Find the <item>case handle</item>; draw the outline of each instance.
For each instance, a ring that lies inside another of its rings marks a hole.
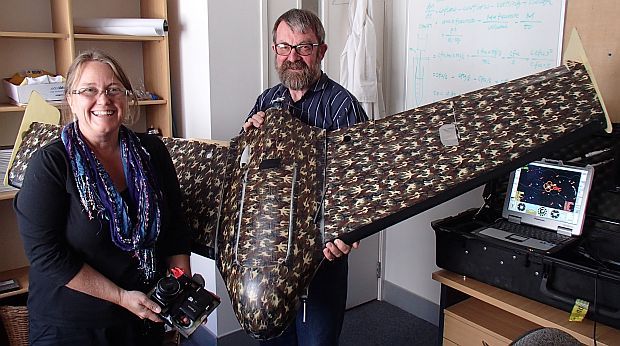
[[[548,276],[546,273],[542,278],[540,286],[540,291],[546,296],[551,298],[565,303],[571,306],[575,304],[575,299],[567,295],[561,293],[548,287]],[[597,302],[596,312],[603,316],[614,319],[620,319],[620,310],[616,309],[611,309],[607,307],[601,305]]]

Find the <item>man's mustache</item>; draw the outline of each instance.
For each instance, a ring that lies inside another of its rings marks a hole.
[[[292,68],[293,69],[297,69],[308,68],[308,66],[303,60],[299,60],[297,61],[292,62],[290,61],[284,61],[281,66],[282,70],[287,70]]]

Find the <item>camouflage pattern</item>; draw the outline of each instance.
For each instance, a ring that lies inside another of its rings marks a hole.
[[[190,140],[164,139],[171,153],[184,194],[183,205],[196,236],[197,252],[215,258],[228,290],[236,316],[246,332],[256,338],[267,339],[278,335],[294,320],[300,301],[323,257],[322,251],[325,242],[340,238],[348,242],[356,241],[489,181],[581,137],[601,130],[605,124],[604,113],[585,68],[580,64],[569,64],[534,75],[452,98],[378,120],[331,132],[307,125],[280,110],[268,109],[263,127],[246,132],[233,139],[229,147]],[[439,140],[439,126],[456,122],[459,136],[458,145],[445,147]]]
[[[213,259],[215,258],[216,240],[216,232],[224,182],[224,175],[228,146],[212,141],[196,140],[164,137],[163,141],[169,152],[176,170],[182,194],[182,208],[185,212],[186,219],[194,235],[194,251]]]
[[[21,143],[7,172],[8,176],[7,180],[8,184],[17,188],[21,187],[28,162],[37,149],[49,143],[60,136],[62,130],[62,126],[37,122],[33,122],[28,129],[24,132]]]
[[[270,338],[278,335],[295,317],[300,297],[308,286],[315,270],[320,264],[324,242],[318,218],[324,182],[325,157],[325,130],[307,126],[283,111],[273,109],[267,113],[267,120],[260,131],[249,131],[231,141],[226,176],[230,184],[226,189],[221,217],[218,265],[232,301],[235,313],[243,328],[255,338]]]
[[[344,237],[349,241],[358,240],[478,186],[498,175],[540,158],[547,152],[561,148],[561,142],[576,141],[579,136],[579,129],[589,123],[599,129],[604,123],[604,113],[585,67],[581,64],[570,63],[553,69],[496,86],[472,92],[367,123],[329,133],[327,184],[325,203],[325,231],[327,240]],[[455,122],[460,138],[457,146],[445,146],[440,142],[439,126]]]

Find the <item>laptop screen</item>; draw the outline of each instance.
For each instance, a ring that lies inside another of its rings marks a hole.
[[[530,163],[523,167],[519,168],[511,174],[503,214],[504,218],[515,220],[517,218],[520,222],[537,226],[556,231],[569,232],[573,235],[580,235],[585,217],[586,204],[592,180],[593,166],[581,167],[571,166],[545,161],[538,161]]]

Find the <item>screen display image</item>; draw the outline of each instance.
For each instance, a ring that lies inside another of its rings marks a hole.
[[[515,178],[510,197],[509,210],[519,213],[523,213],[541,218],[553,220],[575,225],[579,222],[580,211],[584,208],[584,192],[587,180],[587,172],[582,170],[574,169],[564,166],[557,166],[531,163],[524,167],[518,169],[515,173]]]

